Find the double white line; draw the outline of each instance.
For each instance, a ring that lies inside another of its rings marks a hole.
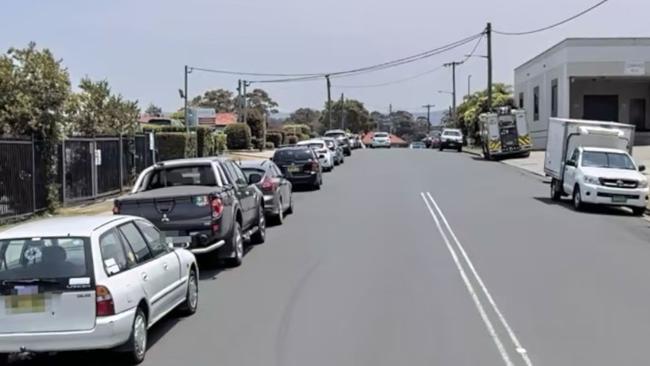
[[[513,366],[515,365],[510,358],[508,352],[487,313],[479,296],[474,288],[472,282],[465,271],[456,250],[461,254],[465,264],[490,306],[492,310],[507,333],[514,348],[524,362],[528,366],[532,366],[532,363],[525,349],[521,344],[512,329],[499,309],[462,245],[456,236],[439,206],[429,192],[420,193],[450,253],[468,291],[486,327],[498,350],[506,366]],[[455,247],[450,243],[449,236],[453,241]]]

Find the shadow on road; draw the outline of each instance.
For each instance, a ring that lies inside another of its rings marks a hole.
[[[614,206],[592,205],[593,206],[588,206],[580,213],[601,215],[622,216],[632,216],[631,212],[628,208]],[[558,202],[552,200],[548,197],[534,197],[534,199],[545,204],[554,206],[561,207],[568,210],[574,211],[571,200],[564,199]]]

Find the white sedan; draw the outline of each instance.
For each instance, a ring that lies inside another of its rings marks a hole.
[[[327,145],[325,141],[321,139],[313,139],[309,140],[301,141],[296,144],[299,146],[308,146],[315,150],[319,157],[319,161],[324,171],[330,171],[334,169],[335,162],[334,161],[334,153],[328,149]]]
[[[29,352],[48,352],[97,349],[114,349],[125,352],[131,362],[140,364],[145,358],[148,329],[169,312],[177,308],[187,315],[195,313],[198,305],[198,268],[194,255],[183,249],[170,248],[153,225],[144,219],[128,216],[80,216],[40,220],[17,226],[0,233],[0,365],[8,358],[10,353]]]

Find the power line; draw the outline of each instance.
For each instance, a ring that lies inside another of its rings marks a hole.
[[[601,1],[590,7],[570,17],[553,24],[540,28],[532,30],[527,31],[513,32],[508,32],[493,30],[493,32],[502,35],[510,35],[514,36],[523,35],[527,35],[536,33],[548,30],[564,24],[569,22],[599,7],[610,0],[601,0]]]
[[[188,67],[192,70],[202,71],[205,72],[221,74],[243,76],[257,76],[280,77],[297,77],[316,76],[321,74],[302,74],[280,73],[267,73],[247,72],[223,70],[204,68],[198,67]]]

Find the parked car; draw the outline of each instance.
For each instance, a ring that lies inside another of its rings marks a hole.
[[[430,148],[439,148],[441,143],[441,139],[440,134],[435,134],[431,136],[431,143]]]
[[[305,146],[297,146],[277,149],[272,158],[273,162],[277,164],[280,168],[284,176],[294,185],[305,185],[310,186],[318,191],[323,183],[322,173],[322,169],[315,151],[309,147]]]
[[[284,219],[285,213],[291,214],[293,211],[292,188],[291,182],[286,179],[277,165],[273,162],[269,160],[245,160],[240,163],[240,167],[246,176],[249,182],[256,184],[263,194],[264,200],[264,211],[267,217],[273,217],[278,224],[282,224]]]
[[[334,155],[334,166],[339,165],[344,163],[344,155],[343,150],[338,143],[336,139],[328,137],[322,137],[321,139],[325,142],[328,148]]]
[[[46,219],[19,225],[0,233],[0,303],[4,304],[0,316],[0,355],[6,364],[9,353],[24,352],[50,352],[98,349],[112,349],[124,352],[134,364],[144,361],[147,345],[147,330],[167,314],[178,308],[185,314],[194,314],[198,306],[198,268],[194,255],[187,250],[169,247],[155,226],[145,219],[128,216],[78,216]]]
[[[424,142],[420,141],[418,141],[410,143],[409,148],[412,149],[426,149],[426,146]]]
[[[330,171],[334,169],[334,155],[335,153],[328,149],[327,144],[321,139],[313,139],[302,141],[297,143],[297,146],[306,146],[310,147],[315,150],[318,155],[321,165],[324,171]]]
[[[349,139],[346,132],[342,130],[330,130],[325,132],[324,137],[330,137],[335,138],[339,144],[342,148],[345,156],[351,156],[352,149],[349,142]]]
[[[377,132],[373,134],[371,146],[373,148],[378,148],[382,147],[389,148],[391,147],[390,135],[388,133],[384,132]]]
[[[447,129],[447,128],[442,131],[440,139],[439,150],[441,151],[444,149],[455,149],[459,152],[462,152],[463,138],[462,132],[458,129]]]
[[[241,264],[244,252],[244,241],[248,241],[252,244],[262,244],[265,240],[266,219],[263,210],[263,194],[257,186],[248,180],[238,165],[230,158],[207,158],[182,159],[162,162],[146,169],[140,174],[130,194],[115,200],[114,213],[127,214],[144,217],[152,222],[165,233],[168,242],[185,247],[195,254],[211,256],[214,261],[224,260],[234,267]]]

